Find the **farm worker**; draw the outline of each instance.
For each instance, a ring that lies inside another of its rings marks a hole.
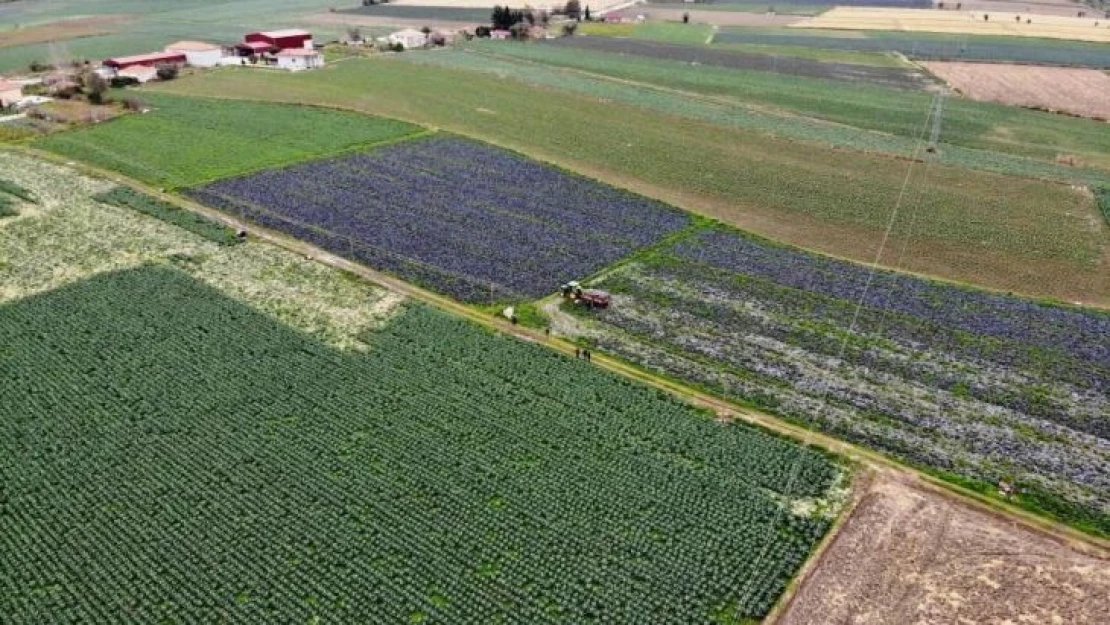
[[[576,347],[576,358],[580,358],[581,356],[581,351],[580,349]]]

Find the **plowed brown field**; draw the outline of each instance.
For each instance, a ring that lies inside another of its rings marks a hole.
[[[851,516],[777,621],[778,625],[850,624],[857,625],[921,625],[939,623],[981,624],[1022,623],[1073,625],[1102,624],[1110,610],[1110,555],[1092,546],[1078,547],[908,481],[907,477],[892,475],[876,477]]]
[[[952,88],[974,100],[995,102],[1062,112],[1105,120],[1110,118],[1110,75],[1094,69],[1047,67],[959,62],[930,62],[924,64],[929,71],[946,81]]]

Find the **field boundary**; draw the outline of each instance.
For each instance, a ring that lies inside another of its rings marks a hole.
[[[1110,552],[1110,540],[1080,530],[1058,521],[932,475],[882,454],[798,425],[753,408],[745,407],[682,383],[661,377],[606,354],[598,354],[591,361],[606,370],[671,394],[698,407],[712,411],[721,418],[736,419],[789,438],[801,444],[819,448],[856,463],[866,463],[876,468],[887,468],[915,477],[918,483],[930,485],[947,495],[980,509],[1005,516],[1014,523],[1055,537],[1080,550],[1091,550],[1104,556]],[[247,228],[253,236],[321,263],[362,278],[398,293],[467,319],[491,330],[544,346],[569,356],[578,347],[575,343],[547,335],[543,331],[512,324],[505,319],[455,301],[376,270],[348,260],[288,236],[240,220],[177,195],[164,192],[119,174],[78,162],[74,168],[87,175],[125,185],[238,229]],[[57,164],[75,166],[64,157],[32,148],[13,146],[11,150]]]

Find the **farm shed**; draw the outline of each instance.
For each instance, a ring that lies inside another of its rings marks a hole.
[[[179,41],[165,47],[165,51],[169,53],[180,53],[185,55],[188,64],[197,67],[211,67],[219,65],[224,55],[224,49],[220,45],[196,41]]]
[[[508,40],[511,36],[511,31],[505,30],[497,29],[499,30],[492,30],[490,33],[490,38],[498,40]]]
[[[247,42],[236,44],[235,48],[239,56],[252,56],[265,54],[276,50],[275,46],[267,42],[259,41],[254,42]]]
[[[179,52],[160,52],[147,54],[121,57],[115,57],[107,59],[103,62],[104,66],[110,67],[117,71],[130,67],[138,66],[153,67],[164,64],[180,66],[185,65],[187,61],[186,55]]]
[[[390,44],[400,44],[406,49],[422,47],[427,44],[427,36],[421,31],[413,29],[405,29],[393,33],[388,36],[388,40]]]
[[[133,78],[140,83],[145,83],[157,78],[157,71],[154,67],[144,66],[131,66],[118,71],[116,75],[122,78]]]
[[[0,108],[11,106],[22,98],[22,85],[19,83],[7,81],[0,79]]]
[[[322,55],[318,51],[302,49],[289,49],[278,52],[275,56],[278,68],[294,71],[318,68],[324,66],[324,60]]]
[[[281,50],[292,49],[314,49],[311,33],[298,29],[286,29],[288,30],[265,31],[250,33],[244,37],[244,42],[248,44],[255,43],[264,43]]]

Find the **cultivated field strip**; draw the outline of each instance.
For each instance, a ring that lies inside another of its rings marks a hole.
[[[622,54],[677,61],[694,65],[702,65],[767,72],[778,74],[866,83],[887,87],[906,89],[921,89],[932,83],[923,73],[913,70],[817,61],[802,58],[730,51],[704,46],[695,46],[606,37],[565,37],[543,42],[546,45],[605,53]]]
[[[726,231],[708,230],[602,279],[602,284],[616,295],[615,305],[597,316],[598,326],[587,333],[598,345],[631,360],[930,469],[994,488],[1000,480],[1019,484],[1020,499],[1032,507],[1105,534],[1110,527],[1110,314],[1064,308],[881,272],[867,291],[857,318],[854,305],[867,279],[867,268],[806,254]]]
[[[726,43],[801,46],[828,49],[866,51],[895,51],[915,60],[1004,62],[1100,68],[1110,68],[1110,50],[1102,44],[1053,40],[1017,40],[1001,37],[886,32],[882,33],[860,33],[856,36],[842,36],[838,33],[822,34],[807,32],[790,33],[764,32],[754,29],[737,29],[719,32],[714,39],[715,43]]]
[[[417,306],[366,338],[372,348],[365,354],[337,352],[244,307],[172,268],[146,268],[101,276],[42,295],[0,306],[0,377],[9,391],[0,415],[0,548],[23,565],[0,569],[0,612],[18,621],[39,619],[124,622],[237,620],[243,622],[306,621],[602,623],[616,621],[697,622],[724,611],[735,617],[764,615],[830,522],[829,493],[841,470],[823,454],[753,428],[720,423],[675,400],[563,356]],[[753,555],[769,534],[775,536],[769,556],[753,571]]]
[[[607,265],[684,227],[690,219],[677,209],[540,164],[498,148],[453,137],[439,136],[392,145],[368,152],[220,181],[187,192],[198,201],[274,228],[468,302],[481,303],[534,298],[554,291],[562,281],[587,277]]]

